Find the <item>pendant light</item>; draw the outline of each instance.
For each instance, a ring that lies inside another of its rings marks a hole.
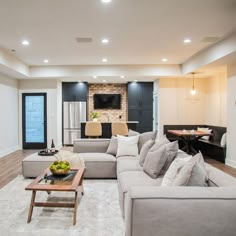
[[[193,71],[192,76],[192,90],[191,88],[190,93],[193,97],[196,93],[195,86],[195,82],[194,77],[195,73]]]

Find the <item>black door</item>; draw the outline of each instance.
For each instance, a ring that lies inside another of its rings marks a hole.
[[[47,108],[47,100],[46,93],[26,93],[22,94],[22,123],[23,145],[23,149],[42,149],[47,147],[47,112],[46,114]]]

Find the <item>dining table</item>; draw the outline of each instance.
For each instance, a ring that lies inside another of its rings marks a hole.
[[[198,151],[194,148],[193,144],[196,143],[197,140],[205,136],[211,136],[214,134],[210,133],[204,132],[196,130],[187,130],[183,129],[185,130],[167,130],[167,132],[178,137],[179,137],[179,139],[183,141],[184,145],[181,149],[182,150],[189,154],[196,154]]]

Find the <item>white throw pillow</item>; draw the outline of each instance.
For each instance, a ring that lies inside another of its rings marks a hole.
[[[221,141],[221,146],[225,147],[227,142],[226,135],[226,134],[225,132],[222,136]]]
[[[199,127],[198,126],[197,131],[205,132],[209,134],[213,133],[212,132],[212,129],[207,128],[203,128]],[[208,140],[210,139],[210,136],[205,136],[201,137],[201,139]]]
[[[163,179],[162,186],[207,186],[207,182],[208,178],[203,157],[201,153],[199,153],[192,157],[182,158],[178,158],[175,160],[173,162],[166,173]]]
[[[163,180],[161,186],[172,186],[175,179],[177,175],[180,170],[192,157],[193,156],[187,156],[189,157],[181,158],[179,157],[174,160],[167,171],[163,178]]]
[[[138,147],[139,135],[135,136],[128,137],[117,135],[118,143],[117,153],[116,157],[125,156],[137,156],[138,154]]]

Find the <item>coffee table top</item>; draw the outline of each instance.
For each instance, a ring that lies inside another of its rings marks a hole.
[[[86,168],[82,167],[80,168],[75,168],[71,169],[69,173],[67,175],[59,176],[54,176],[48,168],[39,176],[28,185],[25,189],[26,190],[48,191],[76,191],[82,180],[85,169]]]

